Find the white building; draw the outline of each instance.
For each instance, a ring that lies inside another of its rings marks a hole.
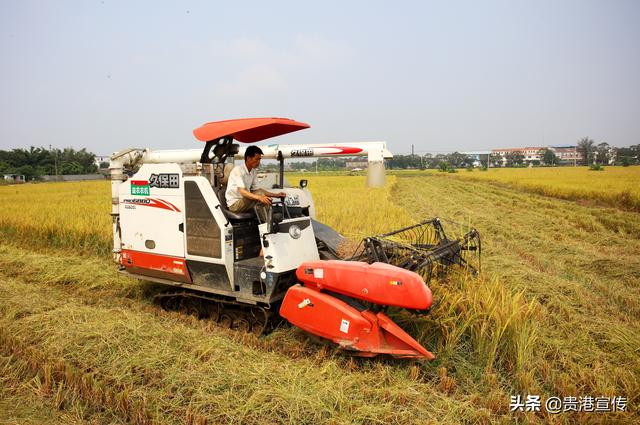
[[[110,156],[95,156],[95,163],[99,168],[101,163],[105,162],[109,163],[110,161]]]
[[[16,183],[25,183],[26,181],[25,175],[9,174],[5,174],[4,176],[4,180],[9,182]]]
[[[577,151],[576,146],[570,145],[572,146],[551,146],[547,147],[559,158],[559,163],[571,163],[580,162],[582,159],[582,155]]]
[[[461,152],[462,154],[467,156],[474,160],[472,166],[478,167],[483,164],[487,164],[489,156],[492,152],[488,150],[482,151],[473,151]]]
[[[512,153],[521,154],[524,158],[524,162],[540,161],[542,160],[543,150],[546,148],[540,147],[523,147],[521,148],[501,148],[492,150],[492,154],[501,156],[503,163],[506,162],[506,154]]]

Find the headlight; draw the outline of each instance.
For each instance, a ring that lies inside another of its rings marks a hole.
[[[289,229],[289,234],[293,239],[297,239],[300,238],[301,234],[301,232],[300,228],[296,225],[292,225]]]

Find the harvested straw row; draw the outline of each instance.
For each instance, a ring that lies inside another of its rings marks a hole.
[[[150,424],[150,419],[146,411],[144,398],[133,399],[130,395],[130,389],[116,384],[103,382],[94,374],[84,372],[63,359],[54,360],[48,357],[39,349],[12,336],[4,329],[0,327],[0,353],[7,356],[14,356],[26,364],[30,372],[36,376],[41,384],[39,388],[42,396],[50,396],[54,393],[56,405],[60,407],[65,399],[69,399],[74,395],[79,397],[86,403],[96,410],[110,409],[116,417],[121,417],[130,422],[138,424]]]
[[[213,422],[241,421],[249,423],[285,423],[352,422],[354,418],[363,423],[396,421],[411,423],[436,418],[434,411],[450,411],[458,417],[473,417],[477,409],[463,401],[465,397],[456,390],[450,394],[441,392],[432,385],[415,381],[425,379],[419,372],[403,363],[365,362],[359,365],[349,360],[328,358],[320,362],[304,355],[296,358],[258,349],[216,331],[210,331],[206,322],[178,320],[175,314],[149,315],[144,302],[132,303],[125,299],[99,302],[87,292],[94,291],[96,299],[104,296],[101,284],[83,293],[74,291],[75,282],[67,276],[52,287],[44,281],[3,279],[1,285],[7,296],[0,299],[1,325],[20,347],[29,346],[44,356],[43,364],[62,358],[79,370],[90,371],[97,380],[112,388],[126,389],[130,407],[143,406],[147,418],[168,423],[181,423],[197,414]],[[480,407],[481,414],[490,417],[491,411]],[[122,405],[112,404],[109,409],[123,409]],[[448,421],[455,422],[452,415]]]

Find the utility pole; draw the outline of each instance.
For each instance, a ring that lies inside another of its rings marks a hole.
[[[57,182],[58,178],[57,159],[57,152],[54,152],[52,149],[51,145],[49,145],[49,149],[52,153],[54,157],[54,167],[56,179],[55,179]]]

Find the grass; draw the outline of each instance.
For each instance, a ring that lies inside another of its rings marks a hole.
[[[152,295],[163,288],[117,275],[110,259],[109,185],[105,182],[63,183],[1,187],[0,298],[0,364],[13,372],[0,382],[0,393],[12,403],[1,403],[0,422],[193,423],[376,423],[547,422],[633,423],[637,421],[640,386],[640,219],[636,213],[536,195],[517,187],[497,186],[491,182],[462,180],[468,174],[400,173],[389,176],[385,188],[366,190],[363,176],[307,176],[320,220],[356,240],[368,234],[377,234],[436,215],[471,223],[483,233],[483,275],[480,279],[455,278],[433,282],[431,288],[438,303],[427,317],[417,317],[403,311],[392,311],[392,317],[438,357],[432,363],[355,359],[308,339],[301,331],[286,326],[263,338],[224,329],[179,313],[163,311],[151,303]],[[509,396],[515,394],[552,396],[628,396],[629,413],[510,414]],[[42,409],[18,408],[29,404]]]

